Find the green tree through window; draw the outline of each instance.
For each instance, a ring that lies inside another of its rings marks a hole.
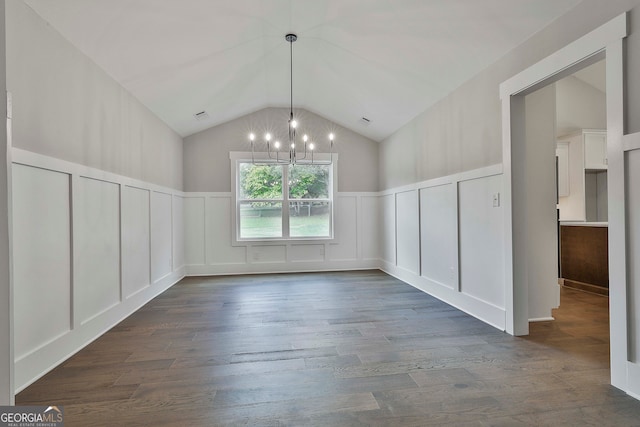
[[[331,174],[332,166],[312,164],[279,165],[275,164],[254,164],[246,162],[238,162],[238,189],[237,193],[238,225],[238,235],[240,239],[263,238],[314,238],[331,236],[332,208],[332,193]]]
[[[328,198],[329,182],[329,170],[328,166],[316,165],[296,165],[289,167],[289,197],[293,199],[321,199]]]
[[[246,199],[281,199],[283,194],[282,183],[282,166],[276,165],[254,165],[247,163],[242,163],[240,169],[241,198]]]

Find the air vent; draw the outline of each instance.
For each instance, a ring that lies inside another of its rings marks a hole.
[[[206,111],[202,111],[195,114],[194,115],[195,119],[199,121],[203,121],[209,119],[209,116],[207,112]]]
[[[365,117],[362,117],[360,120],[361,124],[368,125],[370,124],[371,120]]]

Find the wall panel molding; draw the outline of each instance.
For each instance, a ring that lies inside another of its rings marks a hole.
[[[382,235],[380,269],[397,278],[500,329],[505,330],[505,323],[502,239],[502,207],[493,205],[493,195],[502,193],[502,165],[495,165],[379,192]]]
[[[15,387],[18,392],[98,337],[185,276],[183,249],[184,239],[183,198],[182,192],[77,164],[14,148],[12,152],[13,162],[15,224],[14,229],[14,266],[18,267],[15,283],[14,303],[16,308],[15,336],[20,337],[15,355]],[[153,277],[151,255],[154,248],[158,257],[157,276]],[[44,306],[55,308],[51,313],[41,310]],[[33,315],[35,305],[43,315]]]
[[[259,274],[257,273],[326,271],[379,268],[379,238],[377,192],[367,193],[352,192],[336,194],[335,203],[336,216],[335,221],[336,237],[330,242],[321,240],[248,242],[240,246],[231,244],[234,230],[229,226],[231,222],[233,197],[232,193],[199,193],[184,193],[185,220],[185,258],[187,275]]]

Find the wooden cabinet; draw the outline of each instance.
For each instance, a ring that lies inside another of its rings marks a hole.
[[[561,277],[565,286],[597,293],[607,295],[609,286],[608,251],[608,230],[607,226],[571,225],[560,225],[560,251]]]
[[[607,148],[606,131],[583,131],[584,155],[584,164],[585,170],[605,170],[608,168],[607,163]]]

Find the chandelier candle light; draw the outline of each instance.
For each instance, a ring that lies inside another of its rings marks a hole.
[[[330,151],[330,156],[328,161],[314,161],[314,155],[315,145],[305,133],[302,138],[303,154],[299,155],[296,144],[296,130],[299,124],[294,117],[293,110],[293,43],[298,39],[296,34],[290,33],[285,36],[285,40],[290,43],[290,111],[288,123],[288,136],[289,140],[288,151],[288,156],[280,156],[282,145],[278,140],[272,141],[273,137],[269,132],[264,135],[268,157],[267,159],[259,159],[256,161],[254,157],[254,149],[256,137],[254,133],[249,133],[249,138],[251,145],[252,159],[252,163],[263,163],[272,164],[276,163],[295,164],[299,161],[306,163],[317,164],[332,164],[333,158],[334,134],[329,133]],[[308,150],[310,153],[311,160],[306,160]]]

